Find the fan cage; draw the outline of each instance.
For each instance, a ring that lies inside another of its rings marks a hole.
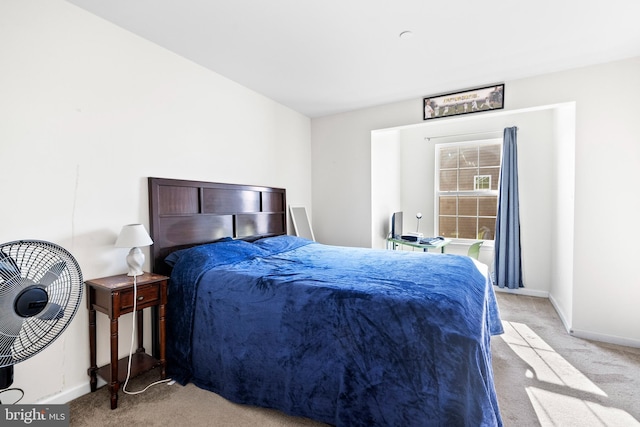
[[[53,243],[37,240],[21,240],[0,245],[0,261],[6,261],[0,264],[0,367],[9,366],[23,361],[37,354],[53,342],[68,326],[75,315],[82,299],[83,281],[81,270],[75,258],[65,249]],[[31,317],[20,317],[13,308],[14,296],[27,286],[39,286],[44,281],[51,281],[45,286],[48,297],[48,302],[42,311]],[[13,262],[18,271],[6,268],[7,262]]]

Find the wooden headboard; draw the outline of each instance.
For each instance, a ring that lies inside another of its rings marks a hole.
[[[168,274],[170,269],[164,262],[164,258],[171,252],[200,244],[212,242],[225,237],[254,241],[259,238],[286,234],[286,190],[281,188],[156,178],[148,178],[150,226],[150,233],[154,243],[151,247],[151,270],[159,274]]]

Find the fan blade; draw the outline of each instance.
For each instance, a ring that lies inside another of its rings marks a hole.
[[[42,277],[39,282],[40,285],[46,287],[58,279],[61,274],[66,268],[66,262],[60,262],[53,265]]]
[[[20,332],[23,322],[19,321],[20,322],[10,323],[1,327],[0,332],[0,367],[11,365],[15,363],[12,353],[12,347]]]
[[[4,367],[11,366],[15,364],[15,362],[10,352],[7,355],[0,353],[0,367]]]
[[[46,309],[37,316],[40,320],[58,320],[64,317],[64,311],[61,306],[55,303],[50,303]]]
[[[0,277],[6,281],[8,281],[20,275],[20,270],[17,264],[13,258],[4,252],[0,252]]]

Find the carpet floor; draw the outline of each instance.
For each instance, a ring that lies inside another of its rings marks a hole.
[[[640,425],[640,349],[595,342],[573,337],[566,332],[557,314],[547,299],[498,292],[497,296],[506,333],[492,338],[492,353],[495,382],[501,412],[505,426],[614,426],[627,427]],[[324,426],[316,421],[290,416],[274,410],[234,404],[217,395],[189,384],[185,386],[160,384],[152,387],[144,393],[135,395],[119,394],[118,408],[111,411],[107,386],[69,402],[71,426],[118,426],[122,425],[167,426],[175,425],[235,427],[254,426],[269,427]],[[129,381],[128,390],[140,390],[160,376],[156,370]]]

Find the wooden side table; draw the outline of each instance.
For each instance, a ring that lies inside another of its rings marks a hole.
[[[118,391],[121,383],[125,381],[127,373],[128,357],[118,360],[118,320],[120,315],[133,312],[134,302],[134,278],[125,274],[85,281],[87,292],[87,303],[89,311],[90,359],[91,365],[89,371],[91,392],[95,391],[97,387],[97,375],[109,382],[109,386],[111,401],[111,409],[117,408]],[[136,315],[138,348],[132,356],[131,365],[131,377],[135,376],[161,365],[161,379],[165,379],[166,373],[165,345],[166,341],[165,328],[165,309],[167,301],[167,293],[168,277],[151,273],[146,273],[136,277],[137,290]],[[98,368],[96,364],[96,310],[105,314],[110,318],[110,364]],[[151,307],[157,307],[159,360],[146,353],[143,344],[143,321],[142,310]]]

